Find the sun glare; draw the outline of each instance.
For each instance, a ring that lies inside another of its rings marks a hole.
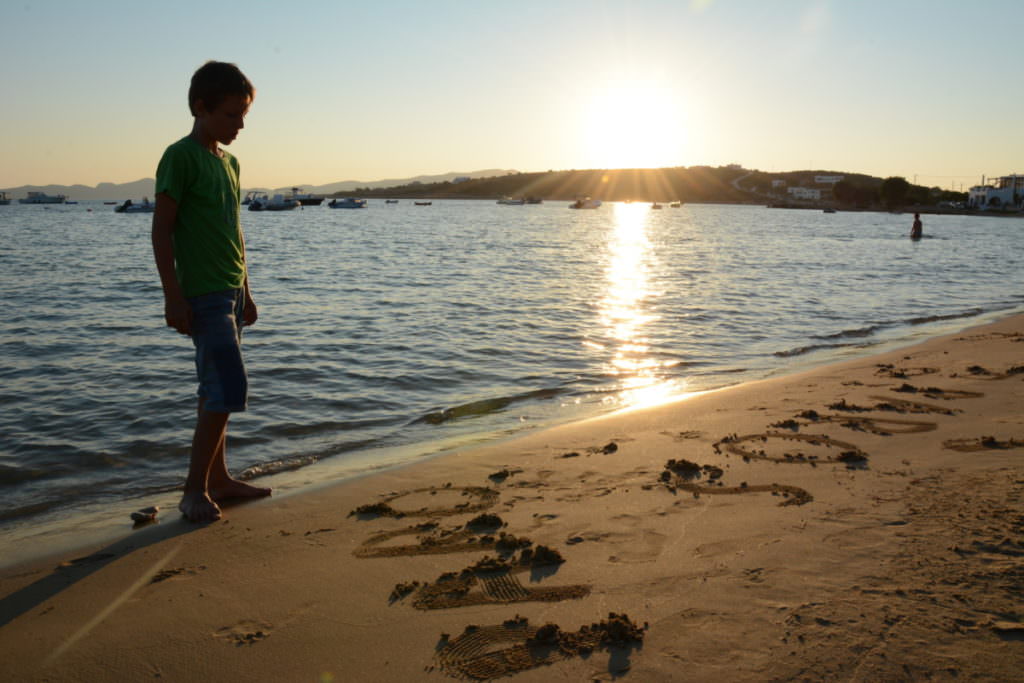
[[[670,87],[653,82],[625,81],[611,84],[596,93],[588,104],[586,112],[585,142],[590,166],[600,168],[653,168],[686,165],[685,150],[686,124],[678,96],[674,94]]]

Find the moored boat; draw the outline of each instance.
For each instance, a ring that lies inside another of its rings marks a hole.
[[[300,204],[297,199],[287,198],[280,194],[275,194],[272,198],[268,198],[267,194],[258,194],[253,196],[248,206],[249,211],[276,211],[291,210],[297,208]]]
[[[299,202],[303,206],[320,206],[324,199],[323,195],[318,197],[304,192],[301,188],[293,187],[291,197]]]
[[[67,200],[67,196],[62,194],[54,195],[48,195],[43,192],[35,191],[29,191],[26,197],[18,200],[20,204],[64,204]]]
[[[432,205],[432,201],[428,201],[424,202],[415,202],[413,203],[417,206],[430,206]]]
[[[569,209],[596,209],[601,206],[601,201],[593,199],[589,197],[579,197],[577,200],[569,205]]]
[[[500,199],[495,202],[500,205],[524,205],[526,202],[526,200],[521,198],[519,199],[514,199],[507,197]]]
[[[10,199],[7,195],[6,192],[0,192],[0,205],[9,205],[10,203]]]
[[[153,213],[155,209],[155,205],[146,196],[140,204],[135,204],[129,199],[120,205],[115,207],[114,211],[117,213]]]
[[[358,198],[348,197],[349,198],[337,199],[332,199],[327,206],[333,209],[364,209],[367,205],[367,200]]]

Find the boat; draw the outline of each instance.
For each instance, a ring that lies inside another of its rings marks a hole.
[[[495,202],[500,205],[524,205],[527,201],[524,199],[514,199],[507,197],[500,199]]]
[[[823,208],[823,213],[836,213],[836,209],[832,208],[825,208],[824,210]]]
[[[22,198],[18,200],[20,204],[64,204],[67,200],[66,195],[48,195],[42,192],[36,191],[30,191],[26,198]]]
[[[569,205],[569,209],[596,209],[601,206],[601,201],[593,199],[589,197],[579,197],[575,202]]]
[[[526,204],[533,205],[543,204],[543,199],[538,197],[526,197]]]
[[[429,201],[425,202],[415,202],[413,203],[417,206],[428,206],[432,205],[432,201]]]
[[[349,197],[350,198],[339,199],[333,199],[328,203],[328,207],[334,209],[361,209],[366,208],[368,200]]]
[[[671,209],[672,208],[679,208],[682,206],[682,202],[674,202],[670,204]]]
[[[155,209],[155,203],[151,203],[146,196],[140,204],[133,203],[130,199],[115,207],[114,211],[117,213],[153,213]]]
[[[318,197],[304,192],[301,188],[293,187],[290,197],[298,201],[303,206],[320,206],[324,199],[323,195]]]
[[[651,209],[658,210],[663,209],[663,205],[657,202],[653,202],[651,206]]]
[[[7,195],[6,192],[0,192],[0,205],[9,205],[10,203],[10,199]]]
[[[106,205],[116,205],[119,203],[115,201],[104,201],[103,204]]]
[[[387,204],[398,204],[400,200],[396,199],[386,199],[385,202]]]
[[[272,198],[268,198],[268,194],[255,194],[252,198],[248,206],[249,211],[276,211],[291,210],[300,206],[299,201],[291,198],[287,198],[280,194],[275,194]]]

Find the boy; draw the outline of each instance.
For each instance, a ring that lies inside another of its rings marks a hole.
[[[240,350],[241,327],[257,322],[257,309],[250,292],[239,213],[240,205],[239,164],[234,157],[219,146],[230,144],[244,126],[244,119],[254,96],[254,87],[234,64],[210,61],[194,72],[188,96],[194,124],[190,134],[168,147],[160,161],[156,178],[156,203],[152,227],[154,255],[164,294],[166,325],[192,338],[196,351],[196,366],[199,383],[197,420],[192,444],[190,465],[179,510],[191,522],[212,522],[222,517],[218,502],[231,498],[252,498],[268,496],[272,490],[250,485],[231,477],[224,462],[228,414],[246,410],[247,380]]]

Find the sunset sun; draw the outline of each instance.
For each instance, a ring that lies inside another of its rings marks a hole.
[[[652,82],[626,81],[607,85],[593,95],[584,114],[586,154],[590,166],[602,168],[652,168],[685,165],[686,122],[679,98],[669,87]]]

